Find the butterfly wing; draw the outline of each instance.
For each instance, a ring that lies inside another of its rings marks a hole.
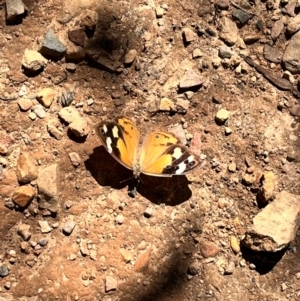
[[[125,117],[117,117],[116,121],[108,122],[106,121],[100,122],[96,128],[96,132],[102,142],[104,146],[111,155],[120,163],[129,169],[133,169],[136,157],[139,141],[139,134],[138,130],[136,126],[132,121]]]
[[[191,152],[188,148],[181,144],[180,140],[172,134],[165,132],[154,132],[145,138],[140,152],[139,163],[141,168],[141,172],[148,175],[167,177],[174,175],[181,175],[186,173],[195,168],[200,162],[200,158]]]

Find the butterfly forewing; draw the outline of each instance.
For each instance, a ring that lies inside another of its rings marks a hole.
[[[126,118],[118,118],[116,122],[102,122],[97,126],[96,131],[107,151],[123,165],[129,169],[133,169],[134,164],[139,140],[139,133],[134,123]]]

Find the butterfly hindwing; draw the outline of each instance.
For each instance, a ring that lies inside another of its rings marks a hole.
[[[184,174],[193,169],[198,165],[200,161],[198,157],[190,152],[187,147],[181,144],[179,139],[172,134],[164,132],[152,132],[149,136],[145,138],[140,154],[140,160],[141,172],[145,174],[158,176],[169,177],[173,175],[179,175]]]
[[[120,117],[114,122],[102,122],[96,127],[96,131],[100,139],[107,150],[114,158],[127,168],[132,169],[135,161],[138,146],[139,138],[139,133],[134,123],[128,119],[124,117]]]

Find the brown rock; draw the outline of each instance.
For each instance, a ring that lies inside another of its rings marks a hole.
[[[105,292],[113,291],[117,289],[117,279],[114,278],[110,276],[106,276],[105,281]]]
[[[281,61],[282,54],[275,48],[270,46],[266,44],[265,43],[263,54],[265,59],[271,62],[278,63],[282,62]]]
[[[82,13],[80,22],[80,26],[84,26],[86,28],[90,30],[92,30],[96,27],[98,20],[98,14],[95,10],[91,10],[87,9]]]
[[[36,98],[43,106],[47,108],[50,107],[53,101],[56,97],[57,95],[54,89],[50,88],[44,88],[37,93]]]
[[[296,104],[297,105],[293,105],[290,109],[290,113],[294,116],[296,116],[300,117],[300,105]]]
[[[78,29],[74,29],[68,32],[68,36],[69,40],[78,45],[82,47],[84,47],[85,42],[87,38],[87,37],[85,33],[84,28],[76,28]]]
[[[200,251],[203,257],[207,258],[210,257],[214,257],[218,254],[220,250],[219,249],[215,244],[211,243],[203,243],[201,246]]]
[[[134,269],[136,272],[140,272],[144,270],[148,267],[150,261],[151,251],[152,253],[152,249],[151,246],[148,250],[139,255],[139,256],[136,260],[135,264]]]
[[[264,202],[267,202],[271,200],[275,197],[275,192],[276,182],[274,173],[271,171],[270,171],[263,174],[263,184],[260,191],[259,196],[260,200]]]
[[[127,64],[131,64],[135,59],[137,55],[137,50],[133,49],[129,49],[124,58],[124,63]]]
[[[29,153],[21,153],[17,161],[17,172],[16,172],[18,180],[21,183],[28,183],[33,180],[37,179],[37,175],[38,173],[37,168],[33,159]]]
[[[217,2],[216,0],[215,6],[222,10],[227,10],[229,7],[229,0],[218,0]]]
[[[225,41],[228,45],[232,46],[233,45],[237,42],[238,36],[238,29],[236,23],[229,18],[227,17],[225,17],[221,19],[221,27],[220,38]]]
[[[284,23],[282,19],[281,19],[277,21],[276,21],[273,26],[272,29],[271,33],[271,37],[273,40],[274,42],[277,39],[283,30],[284,28]]]
[[[27,185],[19,187],[15,190],[12,196],[12,200],[19,206],[23,208],[28,206],[35,196],[35,190],[32,186],[28,185]]]
[[[191,29],[187,27],[185,29],[184,27],[182,34],[185,42],[188,43],[192,42],[192,41],[196,40],[197,36],[195,32]]]
[[[18,100],[18,104],[21,110],[24,111],[28,111],[33,105],[33,101],[30,99],[24,99],[22,98]]]
[[[198,86],[202,85],[204,81],[203,78],[199,77],[201,76],[195,72],[191,70],[187,71],[186,71],[184,75],[181,79],[179,85],[180,88],[184,89]]]

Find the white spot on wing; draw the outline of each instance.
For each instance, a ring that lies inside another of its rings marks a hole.
[[[196,161],[195,160],[194,155],[190,155],[187,160],[188,160],[189,163],[192,162]]]
[[[186,164],[183,162],[182,162],[178,165],[179,169],[176,170],[175,174],[178,174],[176,175],[184,173],[186,169]]]
[[[173,152],[172,157],[176,159],[178,159],[182,156],[182,152],[180,147],[176,147]]]
[[[108,131],[107,127],[104,123],[102,130],[103,128],[104,133],[106,134]]]
[[[106,142],[107,149],[109,153],[112,153],[113,149],[112,148],[112,139],[109,137],[107,137]]]
[[[119,138],[118,131],[118,127],[116,126],[114,126],[112,130],[113,137],[115,138]]]

